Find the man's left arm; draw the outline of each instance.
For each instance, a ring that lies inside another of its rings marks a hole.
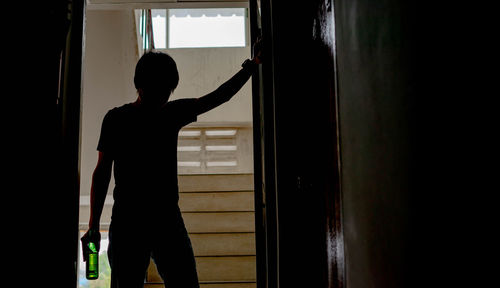
[[[202,97],[198,98],[196,102],[197,110],[197,114],[199,115],[211,110],[228,101],[242,88],[252,75],[262,61],[261,57],[262,51],[261,49],[262,45],[260,39],[253,47],[255,56],[251,59],[247,59],[242,65],[242,69],[239,71],[227,81],[214,91]]]

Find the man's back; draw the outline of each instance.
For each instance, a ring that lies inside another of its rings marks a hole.
[[[196,115],[194,107],[195,99],[184,99],[169,102],[159,110],[151,111],[132,103],[110,110],[105,117],[97,150],[112,156],[114,164],[115,187],[114,191],[115,207],[113,211],[113,218],[120,217],[120,214],[132,211],[152,210],[156,202],[165,205],[176,205],[178,200],[177,177],[177,139],[179,130],[184,126],[196,120]]]

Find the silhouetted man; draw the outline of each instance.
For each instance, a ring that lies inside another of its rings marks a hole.
[[[91,212],[88,231],[82,238],[83,248],[91,240],[100,243],[100,220],[114,162],[114,171],[115,185],[113,194],[114,200],[109,236],[108,256],[111,268],[111,288],[132,288],[143,287],[146,271],[151,257],[155,262],[161,276],[169,288],[190,288],[199,287],[195,261],[191,244],[178,205],[177,164],[177,141],[179,130],[184,126],[197,120],[197,116],[218,106],[232,98],[247,81],[260,62],[260,45],[255,45],[254,50],[254,58],[244,62],[240,71],[214,91],[202,97],[168,101],[172,92],[177,86],[179,78],[175,61],[167,54],[156,52],[149,52],[143,55],[136,65],[134,83],[138,93],[137,101],[110,110],[104,117],[98,144],[98,162],[92,177],[91,200]]]

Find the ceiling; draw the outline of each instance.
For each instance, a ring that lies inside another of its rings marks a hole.
[[[225,7],[244,8],[248,8],[248,0],[87,0],[87,9],[94,9],[111,10],[120,9],[141,9],[164,8],[220,8]]]

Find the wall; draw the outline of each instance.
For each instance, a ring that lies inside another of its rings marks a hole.
[[[102,120],[109,109],[134,101],[137,96],[132,82],[135,64],[137,60],[135,33],[132,14],[124,11],[96,11],[88,10],[86,14],[84,63],[82,107],[81,166],[81,195],[90,195],[91,176],[97,162],[97,153],[96,149],[101,127]]]
[[[249,47],[243,47],[241,48],[213,48],[171,49],[166,49],[165,52],[172,56],[176,61],[179,73],[180,80],[177,88],[172,96],[172,100],[180,98],[199,97],[211,92],[228,79],[240,69],[244,60],[250,57],[250,51]],[[252,122],[251,80],[249,80],[238,94],[233,97],[230,101],[198,117],[198,122]]]
[[[338,72],[338,87],[343,207],[343,223],[346,269],[346,288],[376,287],[406,287],[409,282],[407,278],[410,222],[410,197],[411,137],[410,122],[413,96],[411,73],[412,48],[409,44],[409,12],[404,3],[390,1],[335,1]]]
[[[276,186],[266,185],[266,196],[277,201],[276,211],[266,211],[266,216],[276,213],[278,227],[267,227],[268,231],[276,229],[278,246],[276,254],[279,287],[337,287],[358,288],[375,287],[394,288],[407,287],[410,281],[408,275],[411,214],[411,196],[412,140],[414,136],[410,123],[413,115],[413,52],[409,5],[396,1],[350,1],[310,0],[297,7],[284,4],[280,1],[271,1],[270,24],[263,20],[263,27],[272,44],[272,63],[264,63],[264,72],[269,72],[268,76],[264,75],[265,98],[274,97],[273,101],[264,101],[264,106],[275,113],[264,123],[274,125],[274,163],[265,169],[276,171]],[[341,202],[336,198],[338,194],[338,163],[340,167]],[[418,270],[415,274],[426,275],[424,271]],[[335,158],[340,150],[340,162]]]
[[[26,269],[16,267],[27,267],[30,259],[39,258],[42,254],[40,247],[57,247],[57,257],[45,257],[44,264],[30,271],[29,279],[44,279],[58,266],[57,280],[51,281],[53,287],[72,287],[76,282],[77,244],[79,145],[79,119],[82,35],[83,1],[76,0],[69,3],[67,1],[33,2],[22,16],[11,13],[2,19],[8,23],[18,23],[14,26],[29,32],[32,44],[11,46],[3,61],[4,79],[4,102],[3,107],[10,112],[5,114],[3,128],[3,147],[10,157],[4,157],[5,172],[2,176],[2,181],[12,188],[10,193],[4,189],[5,201],[12,209],[3,209],[4,228],[15,240],[10,242],[9,247],[4,255],[10,259],[10,282],[19,285],[26,277]],[[44,237],[50,233],[54,237]],[[32,49],[36,46],[36,52]]]
[[[333,9],[330,1],[312,0],[301,2],[300,6],[284,1],[262,1],[262,24],[265,47],[263,68],[263,95],[261,99],[261,116],[263,136],[263,193],[266,225],[267,287],[341,287],[342,275],[342,252],[339,221],[339,180],[336,144],[335,91],[333,21]]]

